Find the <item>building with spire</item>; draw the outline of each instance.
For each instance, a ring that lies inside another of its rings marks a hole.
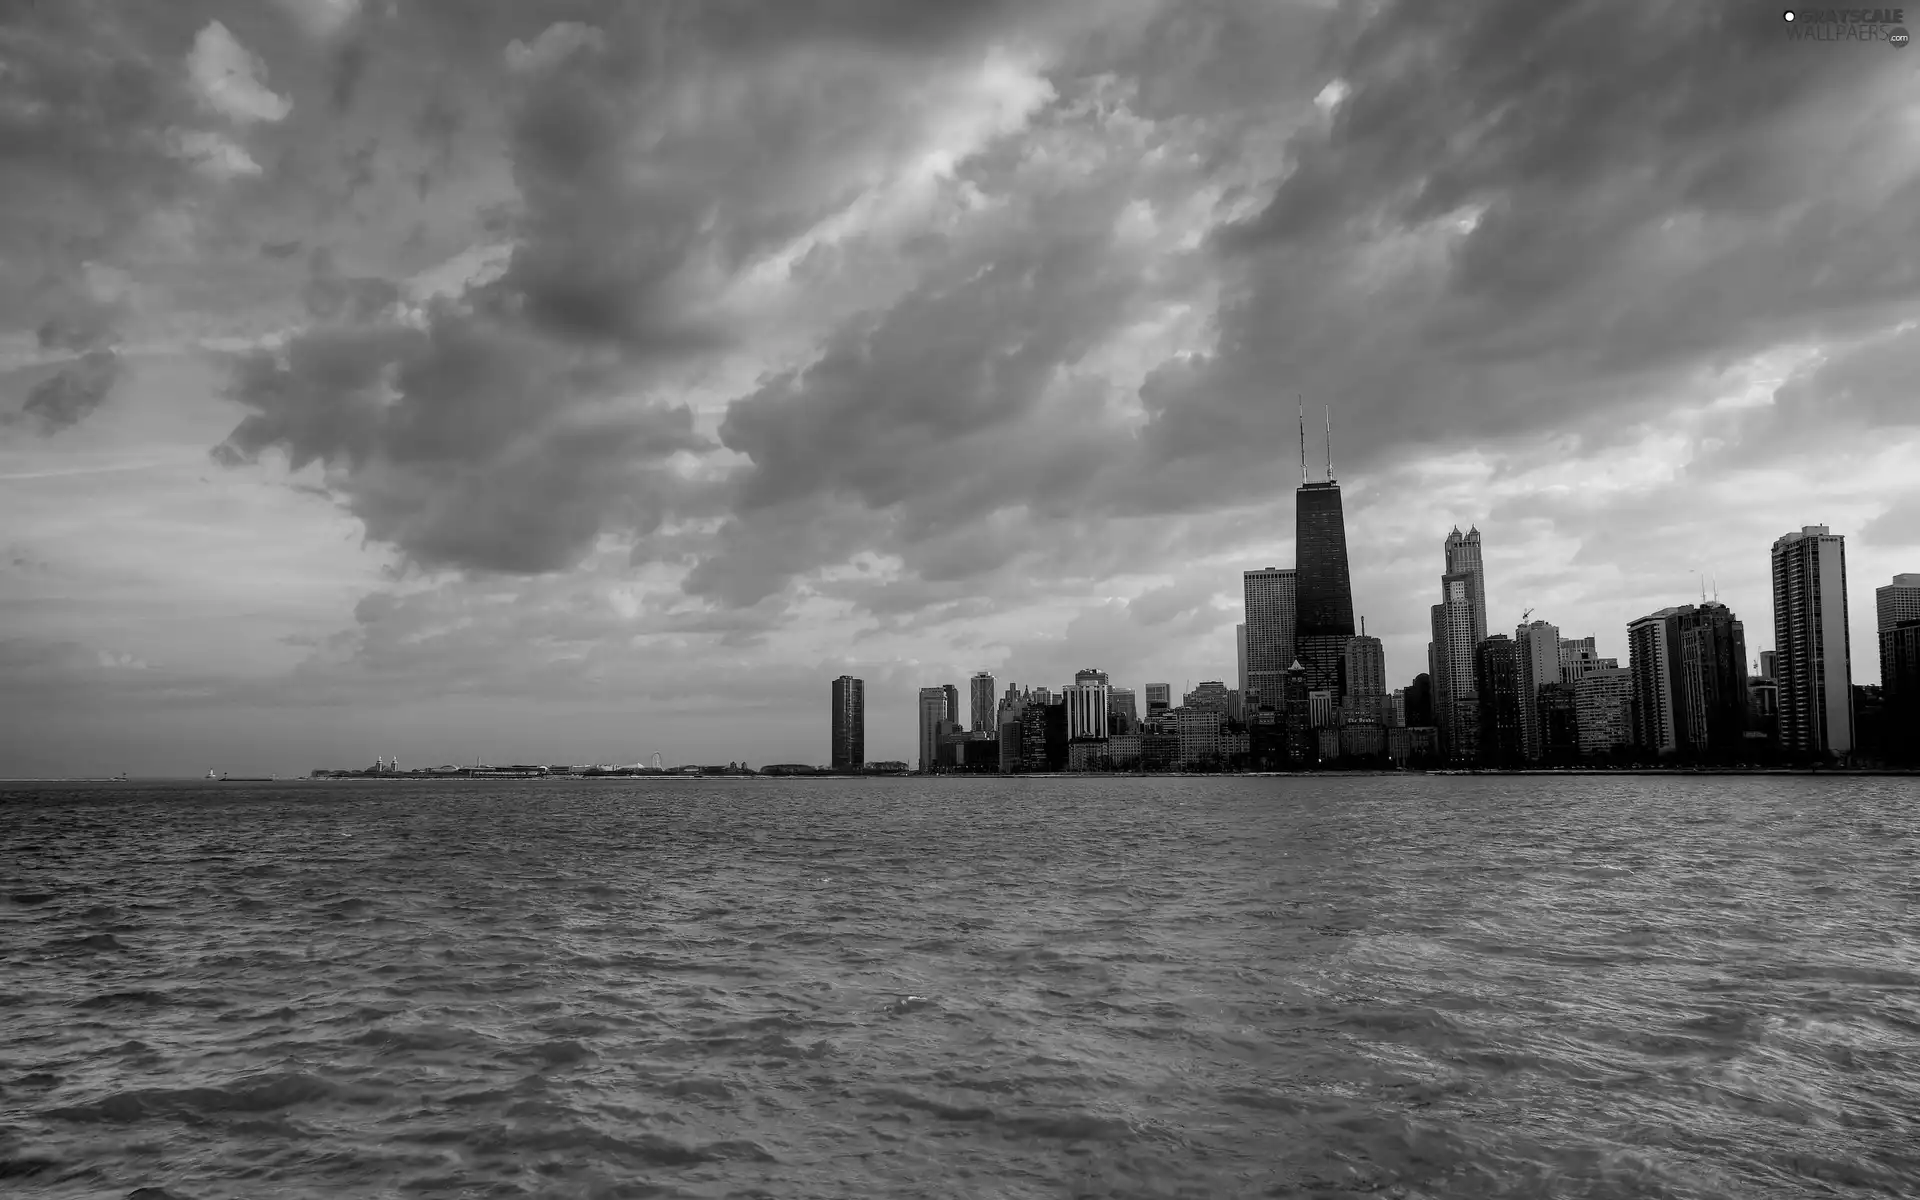
[[[1441,578],[1441,602],[1431,608],[1432,636],[1428,653],[1435,723],[1440,731],[1443,754],[1449,762],[1471,763],[1479,757],[1480,702],[1477,692],[1474,652],[1487,635],[1485,596],[1480,534],[1476,527],[1464,535],[1454,526],[1444,543],[1445,570]]]
[[[1308,690],[1329,692],[1337,706],[1344,693],[1343,674],[1346,640],[1355,635],[1355,628],[1341,492],[1332,470],[1330,418],[1329,412],[1326,479],[1315,483],[1305,478],[1303,423],[1303,481],[1296,493],[1295,608],[1294,656],[1306,670]]]

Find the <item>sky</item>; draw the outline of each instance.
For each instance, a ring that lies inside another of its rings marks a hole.
[[[0,775],[286,773],[372,762],[825,762],[832,678],[866,679],[868,758],[914,759],[914,691],[991,670],[1000,684],[1061,686],[1089,666],[1128,686],[1235,679],[1242,570],[1290,563],[1302,403],[1316,478],[1329,451],[1344,492],[1356,611],[1384,642],[1390,687],[1422,672],[1447,531],[1483,532],[1491,628],[1542,617],[1624,659],[1627,621],[1708,591],[1744,620],[1750,659],[1772,644],[1769,547],[1809,523],[1846,535],[1855,682],[1877,682],[1872,589],[1920,566],[1920,56],[1886,42],[1791,40],[1778,6],[1755,2],[1175,0],[249,0],[6,2],[0,6]]]

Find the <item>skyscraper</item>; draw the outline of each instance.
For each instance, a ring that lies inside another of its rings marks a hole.
[[[830,762],[833,769],[859,771],[864,763],[864,682],[860,679],[844,675],[832,681],[831,690],[832,697]]]
[[[1635,727],[1634,744],[1657,755],[1676,753],[1680,744],[1680,729],[1674,694],[1678,649],[1670,635],[1673,631],[1669,618],[1678,614],[1678,608],[1668,608],[1635,620],[1628,625],[1629,669],[1632,679]]]
[[[1890,630],[1903,621],[1920,619],[1920,572],[1895,575],[1890,584],[1876,588],[1876,631]]]
[[[1286,671],[1294,659],[1296,576],[1294,569],[1267,568],[1243,572],[1245,627],[1242,697],[1256,693],[1260,702],[1278,707],[1281,703]]]
[[[1118,732],[1125,733],[1137,732],[1139,718],[1134,690],[1127,687],[1112,687],[1108,694],[1108,710],[1111,729],[1116,721],[1120,727]]]
[[[1341,494],[1338,483],[1330,477],[1324,481],[1303,483],[1296,493],[1296,555],[1294,655],[1306,669],[1309,689],[1330,691],[1337,705],[1343,693],[1342,675],[1346,640],[1354,635],[1355,629]]]
[[[1482,641],[1475,649],[1475,688],[1479,709],[1479,737],[1478,752],[1480,761],[1496,766],[1514,766],[1523,762],[1522,713],[1525,704],[1521,689],[1521,647],[1503,634],[1495,634]]]
[[[1585,673],[1573,683],[1577,734],[1581,756],[1592,758],[1608,757],[1618,749],[1632,745],[1635,739],[1633,672],[1629,668],[1595,668]]]
[[[1772,562],[1779,744],[1784,753],[1817,756],[1850,754],[1854,744],[1844,538],[1830,533],[1827,526],[1808,526],[1777,539],[1772,548]]]
[[[1349,639],[1345,647],[1343,668],[1347,689],[1344,711],[1348,722],[1385,724],[1386,687],[1383,645],[1379,638],[1362,633]]]
[[[1542,688],[1559,683],[1561,676],[1561,641],[1558,628],[1546,620],[1537,620],[1516,626],[1514,637],[1519,656],[1520,711],[1523,755],[1527,761],[1538,761],[1545,757],[1546,741],[1538,700]]]
[[[1163,714],[1171,708],[1171,685],[1167,683],[1146,683],[1145,688],[1146,716],[1148,720]]]
[[[1693,757],[1729,762],[1743,758],[1747,751],[1749,697],[1744,627],[1727,606],[1713,600],[1685,610],[1679,621],[1681,680],[1681,697],[1685,718],[1684,744]]]
[[[971,680],[971,730],[975,732],[992,732],[996,727],[995,715],[997,700],[995,693],[996,681],[990,672],[982,671],[976,673]]]
[[[958,728],[962,728],[961,723],[964,719],[960,696],[958,689],[954,684],[942,685],[946,697],[947,707],[946,718],[952,722]]]
[[[1076,682],[1065,689],[1067,736],[1069,740],[1108,739],[1108,710],[1110,690],[1105,673],[1093,670],[1084,670],[1076,674]]]
[[[1247,693],[1247,630],[1244,622],[1236,625],[1237,677],[1236,686],[1243,697]]]
[[[1432,634],[1429,651],[1433,715],[1440,732],[1443,754],[1450,762],[1465,763],[1476,760],[1480,720],[1474,660],[1475,649],[1486,636],[1483,582],[1480,565],[1480,538],[1477,530],[1462,536],[1456,526],[1444,543],[1447,570],[1441,577],[1442,601],[1431,608]]]
[[[938,761],[938,742],[942,722],[949,720],[949,697],[957,695],[957,688],[947,685],[940,687],[926,687],[919,690],[918,730],[919,740],[919,771],[926,772],[933,770]]]

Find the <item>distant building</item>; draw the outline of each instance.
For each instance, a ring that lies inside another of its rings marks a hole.
[[[1432,637],[1429,648],[1433,717],[1440,731],[1443,753],[1450,763],[1472,763],[1478,756],[1480,704],[1475,688],[1475,649],[1487,636],[1485,593],[1481,537],[1476,527],[1463,535],[1455,526],[1444,543],[1446,570],[1441,579],[1442,601],[1431,609]]]
[[[832,769],[839,771],[859,771],[864,763],[864,682],[860,679],[843,674],[831,684],[830,759]]]
[[[1561,765],[1570,763],[1580,756],[1576,694],[1573,684],[1555,682],[1543,685],[1536,694],[1537,727],[1540,732],[1540,759],[1550,764]]]
[[[1920,620],[1920,573],[1907,573],[1894,576],[1891,583],[1876,589],[1876,631],[1891,630],[1904,621]]]
[[[1405,691],[1405,726],[1409,728],[1435,727],[1434,709],[1432,699],[1432,683],[1430,674],[1423,672],[1415,676]]]
[[[966,718],[958,688],[954,684],[943,685],[947,703],[947,718],[963,729]]]
[[[1104,740],[1109,736],[1108,721],[1109,697],[1110,689],[1104,673],[1090,670],[1078,673],[1074,684],[1065,689],[1069,740]]]
[[[939,755],[938,750],[941,723],[949,719],[949,693],[957,693],[957,689],[950,687],[923,687],[919,692],[918,728],[919,732],[919,771],[928,772],[937,768]]]
[[[1625,667],[1589,670],[1572,684],[1579,749],[1583,757],[1594,758],[1609,757],[1636,743],[1636,725],[1634,713],[1634,673]]]
[[[1362,633],[1348,639],[1344,651],[1345,696],[1349,699],[1379,700],[1387,694],[1383,645],[1379,638]],[[1372,708],[1377,710],[1380,705],[1374,704]],[[1370,706],[1362,705],[1362,710]]]
[[[1247,634],[1245,622],[1236,625],[1237,676],[1235,685],[1243,696],[1247,690]]]
[[[1903,765],[1920,764],[1920,617],[1898,620],[1889,628],[1882,629],[1878,635],[1882,672],[1882,694],[1884,729],[1884,753],[1888,760]]]
[[[1109,734],[1123,734],[1136,732],[1139,722],[1135,693],[1131,687],[1112,687],[1108,693]]]
[[[990,672],[982,671],[975,673],[970,682],[971,698],[971,729],[975,732],[990,732],[996,729],[996,680]]]
[[[1119,771],[1132,771],[1140,768],[1142,753],[1142,735],[1139,731],[1112,736],[1107,743],[1107,751],[1109,762],[1109,769]]]
[[[1217,769],[1223,758],[1222,738],[1225,714],[1215,709],[1184,707],[1173,712],[1179,747],[1179,761],[1185,769]]]
[[[1538,762],[1546,757],[1545,733],[1540,721],[1539,694],[1542,689],[1561,681],[1561,641],[1558,628],[1544,619],[1517,625],[1514,635],[1518,653],[1522,750],[1525,761]]]
[[[1145,687],[1146,712],[1149,717],[1169,711],[1171,707],[1171,685],[1167,683],[1147,683]]]
[[[1847,756],[1854,745],[1844,538],[1830,533],[1827,526],[1808,526],[1777,539],[1772,548],[1776,680],[1779,690],[1779,745],[1784,754],[1802,756]]]
[[[1203,681],[1183,698],[1184,707],[1191,709],[1205,709],[1224,714],[1228,711],[1229,692],[1223,681]]]
[[[1391,693],[1385,712],[1385,724],[1391,728],[1404,728],[1408,726],[1407,713],[1407,688],[1398,688]]]
[[[1506,767],[1520,765],[1525,761],[1522,734],[1522,711],[1527,702],[1521,691],[1520,645],[1503,634],[1495,634],[1482,641],[1475,652],[1475,691],[1479,707],[1479,761],[1489,766]]]
[[[1760,677],[1769,680],[1776,680],[1776,652],[1771,650],[1764,650],[1759,653]]]
[[[1307,694],[1308,719],[1309,727],[1316,730],[1337,727],[1334,692],[1327,689],[1310,689]]]
[[[1294,658],[1296,572],[1292,569],[1268,568],[1242,572],[1245,613],[1242,683],[1243,694],[1251,693],[1268,704],[1279,703],[1286,670]]]

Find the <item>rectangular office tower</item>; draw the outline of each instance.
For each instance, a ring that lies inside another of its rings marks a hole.
[[[1344,653],[1347,639],[1354,635],[1355,628],[1341,494],[1338,483],[1331,479],[1305,483],[1296,491],[1296,551],[1293,655],[1306,668],[1308,689],[1330,691],[1336,707],[1343,696]]]
[[[1269,567],[1242,572],[1245,620],[1243,699],[1251,708],[1262,702],[1277,708],[1282,704],[1286,672],[1294,659],[1296,570]]]
[[[975,732],[993,732],[996,728],[995,716],[998,701],[995,693],[996,681],[992,673],[980,671],[971,678],[971,730]]]
[[[1806,756],[1843,756],[1851,753],[1854,744],[1844,538],[1830,533],[1827,526],[1808,526],[1777,539],[1772,548],[1772,561],[1779,746],[1785,754]]]
[[[830,763],[833,769],[859,771],[864,763],[864,682],[860,679],[843,675],[832,682],[831,747]]]
[[[949,705],[950,695],[957,695],[957,689],[951,686],[920,688],[918,705],[919,772],[930,772],[938,763],[938,741],[942,723],[950,718],[951,709]]]
[[[1724,604],[1710,602],[1666,608],[1633,621],[1627,629],[1637,725],[1636,744],[1659,755],[1679,755],[1691,760],[1735,761],[1745,753],[1749,703],[1743,626]]]

